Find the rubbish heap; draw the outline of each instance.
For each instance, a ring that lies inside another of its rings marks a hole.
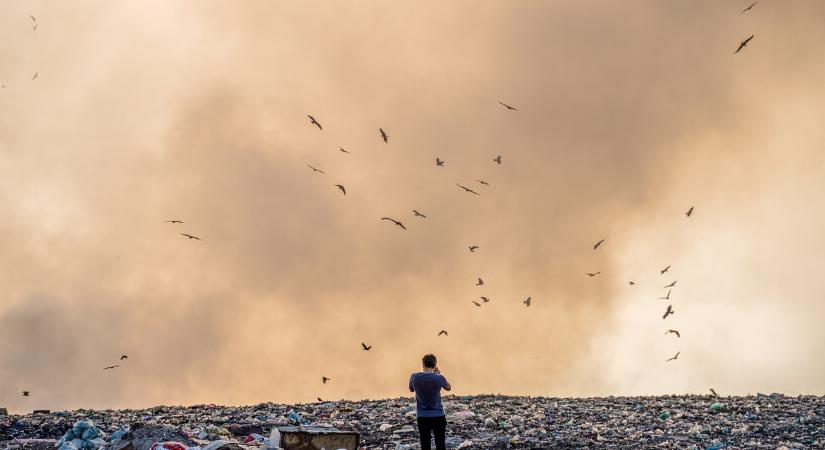
[[[448,420],[447,447],[453,449],[501,449],[578,448],[601,449],[652,448],[711,450],[726,448],[771,449],[825,449],[825,396],[760,395],[737,397],[688,396],[572,398],[518,397],[492,395],[443,397]],[[414,450],[419,448],[414,399],[408,397],[375,401],[333,401],[293,405],[262,404],[240,407],[201,405],[186,407],[161,406],[143,410],[83,410],[56,412],[46,415],[20,415],[0,416],[0,449],[11,448],[27,449],[26,442],[50,442],[52,449],[73,450],[154,450],[218,450],[264,449],[270,446],[269,436],[273,428],[287,429],[356,430],[360,435],[360,449]]]

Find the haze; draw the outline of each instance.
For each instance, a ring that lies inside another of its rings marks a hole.
[[[825,251],[825,128],[821,124],[825,105],[825,4],[816,1],[762,2],[746,14],[738,13],[748,2],[657,2],[466,1],[436,2],[84,0],[0,2],[0,265],[0,405],[11,410],[142,407],[160,404],[291,402],[407,396],[406,379],[426,352],[434,352],[458,395],[485,393],[561,396],[705,393],[710,385],[723,395],[779,391],[791,394],[825,392],[822,255]],[[677,313],[663,322],[663,286],[678,279],[670,299]],[[404,221],[407,232],[379,219],[385,215]],[[751,33],[756,37],[737,55],[736,46]],[[493,300],[479,308],[470,303],[482,294]],[[455,182],[477,188],[479,197],[461,191]],[[308,123],[307,113],[319,119],[323,132]],[[127,353],[121,368],[103,372]],[[389,144],[380,141],[379,126],[388,131]],[[680,330],[682,338],[663,334],[669,327]],[[498,100],[519,108],[508,112]]]

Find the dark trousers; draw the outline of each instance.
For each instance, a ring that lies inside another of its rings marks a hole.
[[[437,450],[446,450],[445,439],[445,435],[447,422],[445,416],[440,416],[438,417],[418,417],[417,422],[420,435],[421,450],[431,450],[431,432],[434,436]]]

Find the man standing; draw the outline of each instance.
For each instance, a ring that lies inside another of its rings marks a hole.
[[[410,378],[409,383],[410,392],[415,392],[416,399],[417,421],[421,444],[421,450],[431,450],[431,435],[434,435],[437,450],[446,450],[445,433],[447,424],[442,404],[440,391],[443,387],[447,391],[451,391],[451,386],[445,377],[440,372],[437,366],[437,360],[434,354],[427,354],[422,358],[423,372],[413,373]]]

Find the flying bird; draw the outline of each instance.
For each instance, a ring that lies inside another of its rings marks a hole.
[[[446,330],[442,330],[436,335],[439,336],[443,335],[448,336],[448,332]]]
[[[307,164],[305,165],[314,171],[314,172],[318,172],[322,174],[325,174],[325,172],[319,169],[318,169],[311,165]]]
[[[718,397],[719,397],[719,396],[716,391],[712,388],[709,388],[710,392],[714,395],[712,396]]]
[[[37,20],[36,19],[33,15],[30,15],[30,17],[33,22]]]
[[[317,397],[317,401],[319,402],[323,402],[323,400],[319,397]]]
[[[531,305],[531,297],[529,297],[522,302],[528,307]]]
[[[480,286],[484,284],[483,280],[479,277],[477,281],[476,286]]]
[[[669,300],[669,296],[670,296],[671,291],[670,289],[665,297],[660,297],[657,299],[665,299]]]
[[[676,281],[675,281],[667,285],[662,287],[663,288],[670,288],[675,286],[678,280]]]
[[[685,212],[685,214],[688,218],[689,217],[692,215],[694,208],[695,207],[691,206],[688,211]]]
[[[113,369],[121,366],[119,365],[111,365],[113,366],[108,366],[103,368],[103,370],[108,370]]]
[[[126,355],[122,355],[120,358],[120,360],[123,360],[128,359],[128,356]]]
[[[741,11],[740,14],[742,14],[750,10],[756,5],[760,2],[754,2],[746,8]]]
[[[32,80],[36,80],[34,79],[38,78],[38,72],[35,72],[35,73],[32,78]]]
[[[456,184],[457,186],[463,189],[467,192],[477,195],[481,195],[471,189],[457,183]]]
[[[39,24],[36,24],[32,27],[33,31],[36,31],[37,27],[38,29]]]
[[[587,273],[585,274],[591,277],[593,277],[601,273],[600,270],[599,272],[593,273]]]
[[[753,39],[754,35],[752,35],[740,43],[738,48],[737,49],[734,53],[738,53],[739,52]]]
[[[595,250],[606,240],[604,239],[602,239],[596,243],[595,244],[593,247],[594,251]]]
[[[497,102],[502,105],[508,109],[509,110],[517,110],[517,108],[511,106],[500,101]]]
[[[364,343],[362,342],[361,344],[364,351],[369,351],[372,347],[372,345],[368,346]]]
[[[478,297],[482,300],[483,303],[487,303],[490,302],[490,299],[486,298],[488,297],[480,296],[482,297]]]
[[[382,138],[385,143],[388,143],[388,136],[384,130],[382,129],[384,128],[379,128],[380,134]]]
[[[418,217],[426,218],[428,216],[421,214],[423,213],[418,212],[418,211],[414,209],[411,211],[413,211],[415,216]]]
[[[497,157],[492,160],[496,162],[496,163],[500,165],[501,163],[501,155],[498,155]]]
[[[478,182],[483,185],[485,185],[489,186],[489,183],[485,181],[481,180],[475,180]]]
[[[189,234],[183,233],[179,233],[179,234],[184,236],[190,239],[202,240],[200,238]]]
[[[164,223],[173,223],[171,224],[182,223],[180,224],[184,223],[183,221],[179,220],[172,219],[174,220],[168,220]]]
[[[324,384],[328,383],[326,382],[331,380],[331,379],[325,376],[322,376],[322,383]]]
[[[676,335],[678,339],[679,337],[680,339],[680,335],[679,331],[671,329],[670,329],[664,334],[671,334],[671,333]]]
[[[344,153],[350,154],[352,153],[348,151],[341,147],[338,147],[339,151],[340,151]]]
[[[678,359],[678,355],[679,356],[681,352],[679,351],[672,357],[666,360],[666,362],[667,362]]]
[[[671,265],[668,265],[668,266],[661,270],[660,269],[660,274],[664,274],[665,273],[670,269]]]
[[[478,307],[481,307],[481,304],[477,303],[479,302],[473,301],[472,302],[473,304]]]
[[[676,312],[672,309],[672,305],[668,305],[667,309],[665,313],[662,317],[662,319],[665,319],[670,315],[674,314]]]
[[[629,280],[628,285],[632,286],[636,284],[635,283],[634,281],[630,281]]]
[[[346,191],[344,186],[339,184],[333,185],[336,187],[340,190],[341,190],[344,195],[346,195]]]
[[[30,395],[30,391],[22,391],[22,396],[27,397],[31,396]]]
[[[480,247],[477,245],[472,245],[468,247],[471,253],[473,253]]]
[[[310,123],[313,124],[319,128],[319,130],[322,130],[322,127],[320,123],[311,115],[307,115],[307,116],[310,120]]]
[[[444,161],[439,159],[437,156],[436,161],[436,165],[439,166],[444,166]]]
[[[400,222],[391,218],[387,217],[382,217],[381,220],[388,220],[392,222],[396,225],[400,227],[405,230],[406,230],[406,227]]]

